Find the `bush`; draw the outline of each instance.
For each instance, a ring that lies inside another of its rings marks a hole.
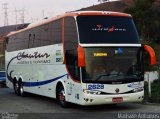
[[[148,87],[148,82],[145,81],[144,84],[144,102],[148,102],[149,100]]]
[[[150,100],[151,102],[155,102],[160,103],[160,79],[158,80],[156,80],[152,83],[151,88],[151,96]]]

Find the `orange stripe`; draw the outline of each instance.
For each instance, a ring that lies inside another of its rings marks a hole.
[[[102,16],[100,15],[105,16],[117,16],[128,17],[132,17],[128,14],[118,13],[104,13],[106,14],[100,13],[95,13],[97,12],[93,13],[95,12],[91,13],[82,13],[77,16],[85,15],[83,16],[88,15],[92,15],[90,16],[95,15],[100,16],[98,15]]]

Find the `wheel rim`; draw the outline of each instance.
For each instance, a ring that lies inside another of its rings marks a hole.
[[[23,91],[24,93],[23,88],[23,87],[20,87],[20,94],[23,95]]]
[[[19,93],[22,97],[24,93],[23,86],[22,82],[21,81],[19,84]]]
[[[61,90],[59,94],[59,101],[61,105],[62,103],[62,106],[65,102],[65,93],[64,89],[61,89]]]
[[[18,93],[18,87],[19,89],[18,83],[15,83],[14,88],[16,93]]]

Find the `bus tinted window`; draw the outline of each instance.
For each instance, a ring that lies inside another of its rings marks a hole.
[[[142,65],[142,50],[143,49],[134,47],[135,48],[123,47],[114,47],[110,48],[104,47],[100,47],[102,48],[85,48],[85,58],[86,66],[82,68],[82,73],[83,81],[86,82],[105,83],[109,83],[118,82],[125,83],[129,82],[142,81],[143,79],[142,77],[141,79]]]
[[[41,34],[40,40],[41,46],[52,45],[53,43],[53,37],[52,36],[53,30],[51,26],[51,23],[43,25],[39,28],[41,29],[41,33],[40,36]]]
[[[14,51],[22,49],[27,49],[28,47],[28,42],[24,37],[24,33],[19,34],[15,35],[14,35],[8,38],[8,44],[7,42],[6,47],[7,51]]]
[[[52,33],[51,34],[51,38],[53,38],[54,45],[55,44],[62,43],[62,19],[54,21],[51,25]]]
[[[79,72],[81,71],[79,71],[78,62],[78,57],[77,53],[78,41],[77,29],[75,19],[72,17],[66,17],[64,20],[64,44],[65,52],[66,64],[69,71],[72,77],[76,80],[80,80],[80,76]]]
[[[83,43],[100,43],[115,43],[113,44],[120,43],[126,44],[129,43],[139,43],[139,37],[137,32],[133,21],[132,18],[126,17],[107,16],[78,16],[77,19],[78,26],[79,32],[80,42]]]
[[[8,51],[12,51],[21,50],[29,48],[33,48],[38,47],[50,45],[61,43],[62,43],[62,19],[60,19],[55,21],[54,21],[47,24],[44,24],[34,28],[19,33],[11,36],[8,39],[8,43],[6,44],[7,50]]]
[[[12,46],[11,40],[12,42],[12,37],[9,37],[7,42],[6,43],[6,47],[7,51],[11,51],[11,46],[12,48],[11,44]]]
[[[29,45],[32,46],[28,48],[34,47],[38,47],[41,46],[41,41],[40,43],[41,39],[41,28],[39,27],[35,28],[34,27],[33,31],[28,34],[29,40]]]

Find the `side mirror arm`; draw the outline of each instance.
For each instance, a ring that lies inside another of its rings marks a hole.
[[[151,46],[145,45],[144,46],[144,50],[148,52],[150,57],[150,65],[156,65],[156,56],[155,52]]]

